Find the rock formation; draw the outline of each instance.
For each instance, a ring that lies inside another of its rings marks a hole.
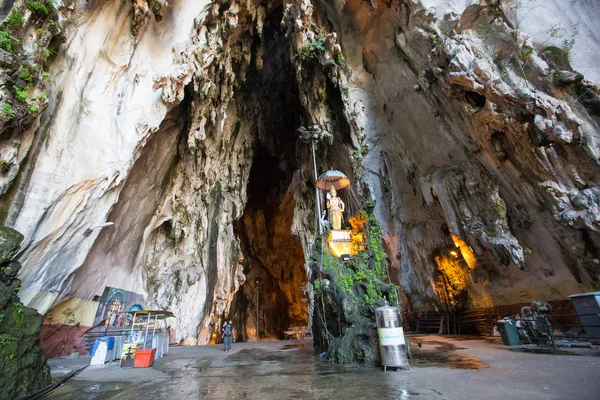
[[[565,24],[535,36],[523,16],[522,2],[496,1],[449,2],[436,0],[232,0],[228,1],[138,0],[16,2],[0,9],[4,19],[0,33],[1,100],[0,187],[3,220],[25,235],[20,259],[23,302],[43,313],[71,297],[90,299],[109,285],[146,294],[149,306],[170,309],[176,314],[177,341],[205,344],[224,316],[230,315],[248,331],[254,328],[256,291],[251,285],[259,278],[270,287],[260,295],[274,302],[259,312],[265,335],[279,336],[287,324],[304,323],[301,286],[315,279],[315,197],[311,147],[297,139],[297,127],[319,125],[326,140],[317,144],[317,170],[344,170],[354,184],[346,203],[355,212],[374,199],[374,215],[383,229],[392,283],[400,284],[404,310],[444,310],[564,298],[570,294],[600,287],[600,148],[598,75],[585,53],[599,53],[594,27],[600,8],[592,2],[574,1],[569,10],[558,0],[529,11],[553,21],[562,13]],[[109,220],[114,226],[95,229]]]
[[[0,226],[0,372],[0,399],[12,399],[19,398],[26,394],[43,388],[50,383],[50,376],[45,354],[40,344],[40,328],[42,324],[43,318],[35,309],[24,306],[17,296],[21,283],[17,277],[20,267],[19,262],[12,260],[17,252],[23,240],[23,236],[12,229]]]

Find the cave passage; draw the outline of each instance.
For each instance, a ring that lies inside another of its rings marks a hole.
[[[245,284],[240,288],[233,301],[230,314],[238,333],[238,340],[256,341],[257,313],[259,339],[272,338],[283,339],[285,330],[291,327],[308,325],[307,303],[302,301],[304,296],[301,286],[307,285],[304,253],[299,239],[291,234],[291,228],[295,207],[292,189],[293,177],[298,168],[296,156],[296,129],[300,124],[303,113],[295,80],[295,73],[290,62],[289,43],[280,29],[282,8],[275,10],[266,18],[263,33],[265,51],[262,69],[255,68],[249,75],[237,98],[238,104],[246,110],[245,116],[256,131],[256,146],[248,184],[248,198],[243,217],[236,221],[236,233],[240,240],[244,261]]]

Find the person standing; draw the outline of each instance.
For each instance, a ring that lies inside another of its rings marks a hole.
[[[230,320],[225,322],[222,329],[222,337],[224,340],[224,351],[227,352],[231,351],[231,345],[232,341],[233,331],[232,321]]]

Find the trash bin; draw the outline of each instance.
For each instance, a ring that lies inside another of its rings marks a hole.
[[[385,372],[388,367],[401,368],[409,368],[407,353],[407,347],[404,336],[400,311],[396,307],[386,306],[375,309],[376,319],[382,365]]]
[[[511,346],[517,346],[520,344],[518,332],[516,325],[514,321],[497,321],[496,325],[501,334],[502,339],[504,345]]]
[[[151,348],[149,349],[141,349],[136,351],[134,359],[134,368],[147,368],[153,365],[156,352],[157,348]]]
[[[600,337],[600,292],[587,292],[589,293],[584,293],[568,296],[571,300],[582,324],[588,336],[596,337]]]

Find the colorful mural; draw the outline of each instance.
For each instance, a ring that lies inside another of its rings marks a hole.
[[[105,287],[104,293],[100,299],[96,314],[94,321],[94,326],[103,323],[108,326],[121,326],[125,327],[131,325],[132,315],[127,312],[143,310],[145,307],[143,295],[121,289],[109,287]]]

